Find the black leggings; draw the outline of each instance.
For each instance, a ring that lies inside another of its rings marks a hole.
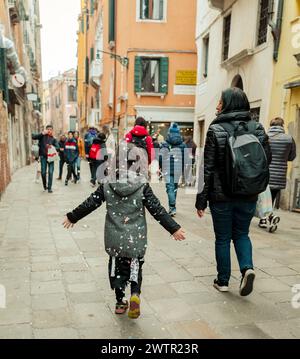
[[[280,194],[280,190],[278,189],[271,189],[272,203],[274,208],[277,209],[279,208]]]
[[[110,283],[112,290],[115,290],[116,298],[117,302],[121,302],[125,296],[125,290],[130,279],[131,267],[131,259],[122,257],[116,257],[115,262],[115,276],[113,277],[111,276],[112,266],[112,257],[110,257],[108,269],[109,269],[109,277]],[[139,264],[138,283],[134,282],[131,282],[131,294],[141,294],[142,278],[142,267],[144,263],[144,259],[140,258],[139,260]]]
[[[69,181],[71,178],[73,174],[74,179],[77,179],[77,177],[75,169],[75,162],[71,162],[73,163],[68,163],[68,165],[67,169],[68,169],[66,181]]]

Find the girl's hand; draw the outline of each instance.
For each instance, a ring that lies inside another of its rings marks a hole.
[[[70,229],[68,228],[73,228],[74,226],[74,224],[70,222],[67,216],[66,215],[62,224],[64,227],[65,228]]]
[[[203,218],[205,214],[205,210],[198,210],[197,213],[199,217],[199,218]]]
[[[182,241],[186,239],[185,234],[185,232],[181,227],[178,231],[173,234],[173,236],[174,240],[178,241]]]

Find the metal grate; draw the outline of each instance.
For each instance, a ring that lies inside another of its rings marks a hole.
[[[257,45],[261,45],[267,41],[268,25],[269,16],[270,4],[270,0],[260,0],[260,6],[259,23],[258,34]]]
[[[224,18],[223,38],[223,61],[227,60],[229,55],[230,34],[231,22],[231,14]]]

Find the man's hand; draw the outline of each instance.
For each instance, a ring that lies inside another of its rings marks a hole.
[[[66,215],[62,224],[64,227],[65,228],[70,229],[68,228],[73,228],[74,226],[74,224],[70,222],[67,216]]]
[[[199,217],[199,218],[203,218],[205,214],[205,210],[198,210],[197,213]]]
[[[41,133],[44,135],[48,135],[48,130],[45,130]]]
[[[173,234],[173,236],[174,240],[178,241],[182,241],[186,239],[185,234],[185,232],[181,227],[178,231]]]

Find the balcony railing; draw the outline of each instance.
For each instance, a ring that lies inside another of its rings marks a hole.
[[[90,82],[93,86],[100,87],[101,81],[101,79],[103,75],[103,60],[101,59],[97,59],[92,61],[90,69]]]

